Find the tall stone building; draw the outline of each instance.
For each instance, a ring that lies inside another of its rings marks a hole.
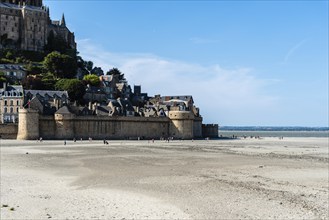
[[[64,14],[61,21],[55,21],[50,19],[49,12],[49,8],[43,6],[42,0],[0,0],[0,49],[7,48],[35,51],[43,51],[49,36],[51,35],[62,38],[71,49],[76,49],[75,36],[66,26]]]

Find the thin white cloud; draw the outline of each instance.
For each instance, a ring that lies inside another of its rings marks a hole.
[[[99,45],[95,45],[89,40],[80,40],[78,43],[81,56],[86,60],[92,60],[96,66],[101,66],[105,72],[114,67],[120,68],[131,85],[142,85],[143,92],[147,92],[151,95],[159,94],[164,95],[193,95],[196,105],[201,108],[201,112],[207,115],[205,119],[210,122],[219,123],[225,118],[234,117],[230,115],[223,116],[223,114],[229,114],[233,112],[238,112],[237,121],[239,117],[251,117],[251,115],[260,115],[275,106],[276,98],[271,96],[266,95],[266,85],[273,83],[273,81],[255,78],[252,73],[252,69],[248,68],[225,69],[218,65],[211,65],[207,66],[198,64],[167,59],[150,54],[113,53],[105,51]]]
[[[305,39],[301,41],[291,48],[286,54],[284,59],[284,63],[286,63],[293,54],[306,42],[306,39]]]

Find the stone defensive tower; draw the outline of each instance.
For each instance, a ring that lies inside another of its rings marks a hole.
[[[18,132],[17,139],[20,140],[30,140],[39,138],[39,114],[37,110],[29,109],[19,109],[19,115]]]
[[[171,121],[169,128],[169,136],[176,138],[183,139],[190,139],[194,137],[194,116],[192,112],[188,111],[170,111],[169,113],[169,117]]]

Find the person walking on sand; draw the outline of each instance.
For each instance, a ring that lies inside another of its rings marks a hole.
[[[66,140],[64,140],[64,145],[66,145]]]

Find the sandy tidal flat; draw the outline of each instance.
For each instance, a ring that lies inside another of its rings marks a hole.
[[[328,196],[328,173],[329,169],[328,138],[286,138],[282,140],[275,138],[257,139],[198,141],[173,141],[169,143],[162,141],[110,141],[108,146],[101,141],[68,141],[66,146],[60,141],[27,141],[1,140],[1,219],[177,219],[329,219]]]

